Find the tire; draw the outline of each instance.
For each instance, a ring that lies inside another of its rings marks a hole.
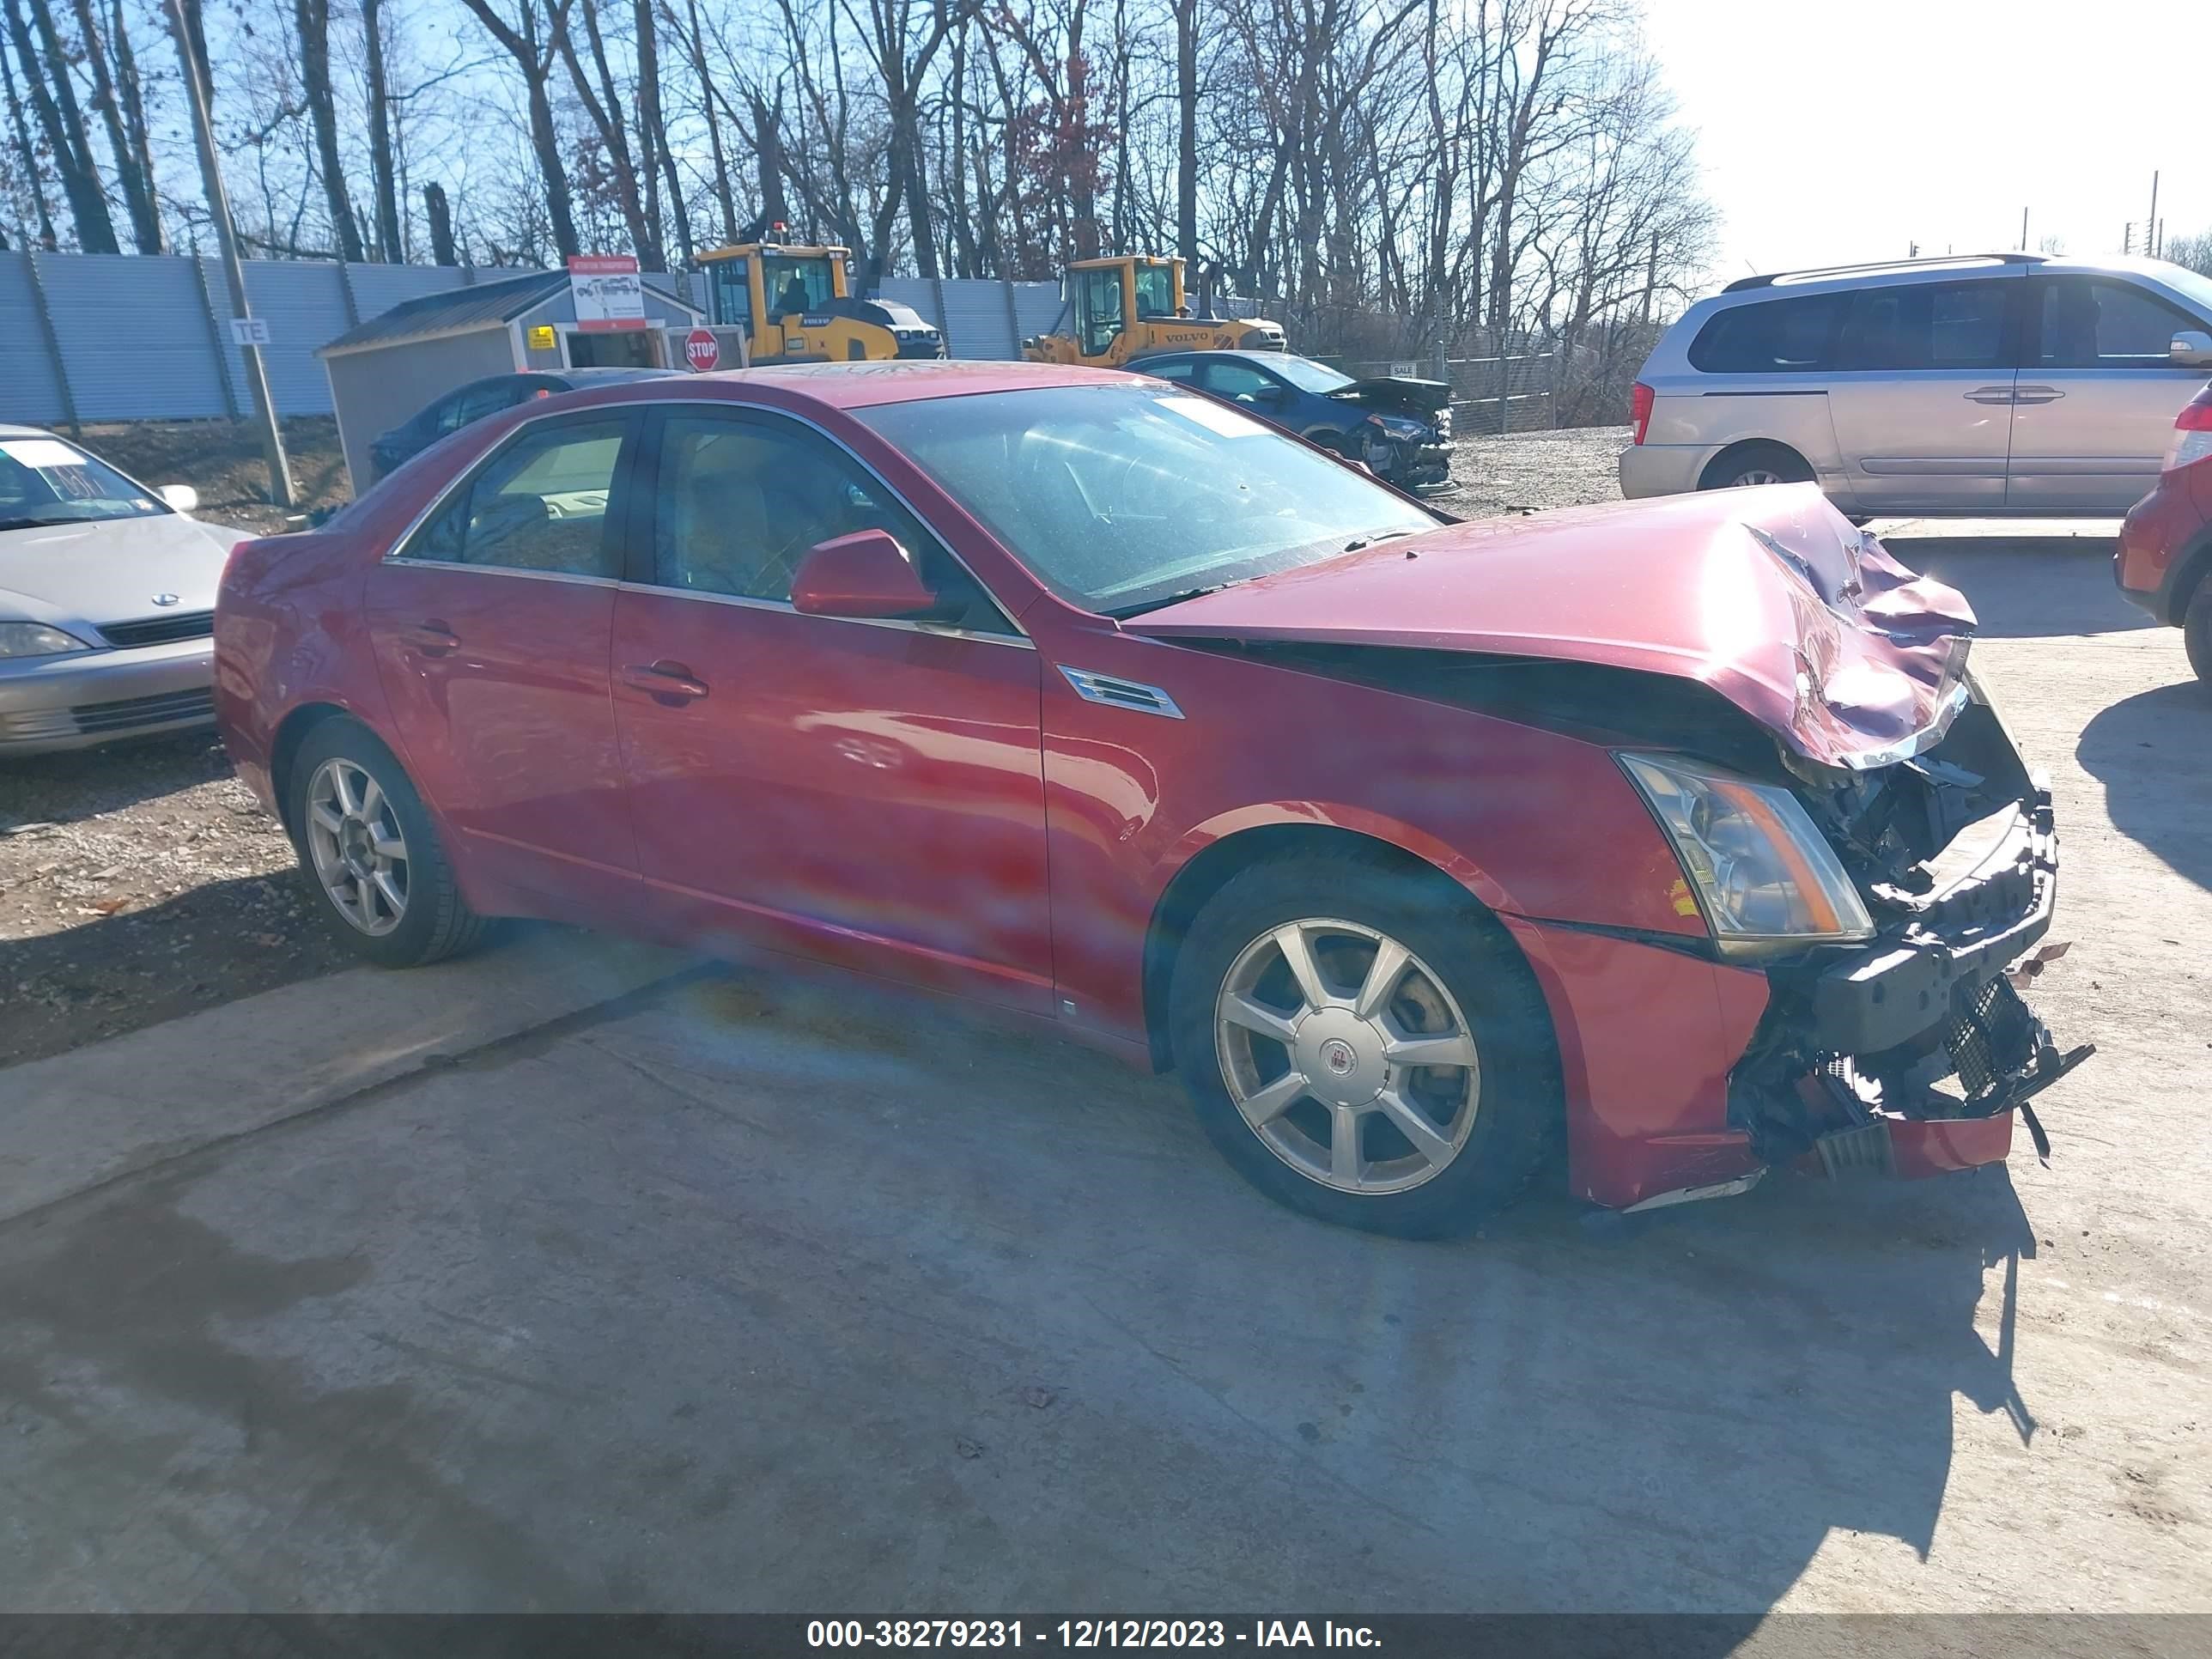
[[[1255,1188],[1288,1207],[1330,1223],[1398,1237],[1427,1239],[1462,1235],[1519,1196],[1553,1151],[1564,1119],[1556,1043],[1540,991],[1517,947],[1490,914],[1439,874],[1406,872],[1381,860],[1295,853],[1258,860],[1230,879],[1194,919],[1171,976],[1169,1016],[1172,1053],[1203,1130],[1222,1156]],[[1361,1019],[1357,1006],[1386,943],[1403,948],[1409,959],[1389,976],[1378,1018]],[[1333,1002],[1318,1005],[1298,990],[1283,934],[1301,939]],[[1389,1060],[1381,1048],[1422,1036],[1443,1063],[1414,1068]],[[1426,1127],[1425,1152],[1403,1127],[1408,1107]],[[1294,1041],[1265,1035],[1247,1021],[1271,1017]],[[1472,1067],[1446,1053],[1471,1047]],[[1364,1106],[1357,1097],[1379,1083],[1380,1093]],[[1273,1114],[1255,1127],[1246,1112]]]
[[[389,968],[418,967],[463,952],[479,942],[487,923],[465,905],[434,825],[399,762],[376,736],[354,720],[329,720],[309,732],[291,763],[286,782],[288,807],[303,872],[331,926],[349,947],[368,961]],[[356,812],[346,812],[339,785],[348,783]],[[363,878],[364,869],[385,876],[386,884]],[[350,904],[340,902],[339,890],[349,894]]]
[[[2185,650],[2191,666],[2200,681],[2212,686],[2212,574],[2199,580],[2184,614],[2183,625]]]
[[[1786,446],[1771,442],[1755,442],[1727,451],[1710,464],[1698,486],[1702,489],[1739,488],[1759,484],[1811,482],[1815,475],[1802,457]]]

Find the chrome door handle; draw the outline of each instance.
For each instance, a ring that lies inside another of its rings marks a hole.
[[[2060,389],[2050,386],[2033,385],[2018,387],[2014,394],[2014,403],[2022,405],[2038,405],[2059,400],[2065,395]]]
[[[633,665],[624,667],[620,677],[626,686],[647,693],[665,706],[678,707],[708,696],[710,688],[683,663],[662,659],[649,665]]]
[[[1986,404],[2008,405],[2015,401],[2015,394],[2012,387],[1983,387],[1963,394],[1967,400]]]
[[[460,639],[441,620],[433,618],[404,627],[401,631],[405,641],[428,656],[443,656],[459,647]]]

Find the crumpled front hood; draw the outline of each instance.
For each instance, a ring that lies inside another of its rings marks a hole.
[[[1325,642],[1582,661],[1696,680],[1711,686],[1810,760],[1859,769],[1887,763],[1939,736],[1966,696],[1962,678],[1974,613],[1957,591],[1909,571],[1832,507],[1814,484],[1710,493],[1463,524],[1224,589],[1125,621],[1127,631],[1155,637]]]

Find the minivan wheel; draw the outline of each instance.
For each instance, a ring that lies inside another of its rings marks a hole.
[[[1701,489],[1739,488],[1811,481],[1815,477],[1810,465],[1796,452],[1779,443],[1761,442],[1744,445],[1724,453],[1709,465],[1699,484]]]
[[[2199,580],[2185,614],[2183,624],[2185,650],[2191,666],[2200,681],[2212,686],[2212,574]]]
[[[301,866],[337,933],[357,954],[380,965],[398,968],[426,964],[468,949],[480,939],[485,922],[464,904],[435,828],[399,762],[374,733],[350,719],[331,719],[309,732],[289,768],[288,815],[295,835]]]
[[[1557,1057],[1542,998],[1516,946],[1491,915],[1440,876],[1411,875],[1381,862],[1297,854],[1258,861],[1227,882],[1194,919],[1172,975],[1170,1028],[1175,1058],[1207,1138],[1246,1180],[1280,1203],[1326,1221],[1391,1236],[1431,1239],[1464,1232],[1519,1195],[1549,1153],[1563,1114]]]

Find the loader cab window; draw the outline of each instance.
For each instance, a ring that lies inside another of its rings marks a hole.
[[[1135,276],[1138,314],[1140,319],[1166,319],[1175,316],[1173,272],[1169,265],[1139,265],[1136,268]]]
[[[805,258],[763,254],[762,266],[769,316],[774,317],[824,310],[834,295],[829,257]]]
[[[1120,270],[1115,267],[1076,271],[1076,313],[1082,354],[1087,356],[1103,354],[1124,327]]]
[[[751,323],[750,301],[749,290],[750,258],[733,258],[714,262],[708,266],[712,320],[718,325],[750,330]]]

